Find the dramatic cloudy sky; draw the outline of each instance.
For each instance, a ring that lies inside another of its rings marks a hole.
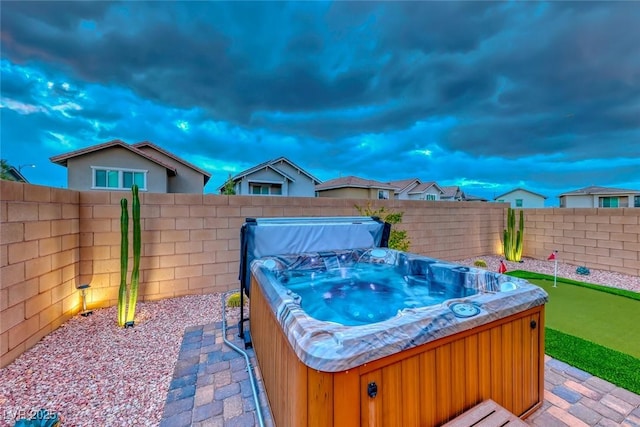
[[[557,203],[557,194],[592,184],[640,190],[640,2],[293,2],[21,2],[3,1],[1,10],[1,156],[14,165],[37,164],[21,170],[32,183],[66,187],[66,168],[49,163],[48,157],[117,138],[132,143],[147,139],[214,174],[204,192],[215,192],[227,177],[271,158],[285,156],[322,180],[349,175],[384,181],[414,177],[447,185],[460,185],[469,193],[490,198],[519,186],[549,196],[549,204]]]

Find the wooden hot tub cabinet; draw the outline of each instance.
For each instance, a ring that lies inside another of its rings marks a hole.
[[[544,381],[544,305],[539,306],[484,325],[379,359],[347,371],[333,373],[317,371],[304,365],[294,352],[263,295],[261,288],[252,276],[250,307],[251,316],[250,327],[253,344],[275,423],[277,427],[322,426],[404,426],[437,426],[450,420],[486,399],[491,399],[523,419],[542,405]],[[369,397],[369,384],[375,384],[377,391],[376,397]]]

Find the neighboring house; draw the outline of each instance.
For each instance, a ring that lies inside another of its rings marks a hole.
[[[19,182],[28,183],[28,180],[23,176],[18,168],[11,166],[6,170],[7,175],[12,178],[11,180]]]
[[[318,197],[348,198],[361,199],[393,199],[397,187],[390,184],[373,180],[369,180],[353,176],[348,176],[330,180],[315,186],[315,190]]]
[[[138,142],[132,146],[153,158],[159,160],[164,164],[168,165],[176,169],[177,172],[175,176],[169,177],[168,184],[169,186],[168,193],[202,193],[212,174],[205,171],[148,141]]]
[[[469,194],[465,194],[465,198],[464,201],[483,202],[488,202],[489,200],[483,197]]]
[[[464,192],[459,186],[442,186],[443,193],[440,198],[443,201],[462,201],[466,200],[466,196]]]
[[[438,184],[434,182],[422,182],[417,178],[412,178],[410,179],[401,180],[389,182],[389,184],[395,187],[394,198],[404,200],[421,200],[436,201],[440,199],[444,192]]]
[[[635,190],[614,188],[595,186],[591,186],[560,194],[560,208],[614,208],[631,207],[640,208],[640,190]]]
[[[494,198],[495,202],[510,203],[512,208],[543,208],[547,197],[543,195],[521,188],[516,188]]]
[[[204,187],[211,177],[209,173],[146,141],[131,145],[119,140],[115,140],[52,157],[50,161],[67,168],[68,189],[83,190],[129,190],[133,184],[137,184],[141,191],[160,193],[203,193]]]
[[[315,186],[322,182],[312,175],[286,158],[281,157],[260,164],[244,171],[232,177],[234,184],[234,188],[236,195],[273,195],[293,197],[315,197]],[[220,193],[223,193],[224,185],[219,188]]]

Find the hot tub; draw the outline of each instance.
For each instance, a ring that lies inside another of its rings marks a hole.
[[[489,397],[517,415],[525,417],[541,405],[543,395],[544,341],[543,315],[547,294],[541,289],[521,279],[384,248],[372,247],[286,255],[266,256],[251,262],[250,331],[276,426],[333,425],[435,426],[447,421]]]

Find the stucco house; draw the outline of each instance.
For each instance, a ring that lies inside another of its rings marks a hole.
[[[559,196],[561,208],[640,208],[640,190],[623,189],[597,186],[590,186],[564,193]]]
[[[512,208],[543,208],[547,197],[543,195],[521,188],[515,188],[494,198],[494,201],[503,203],[510,203]]]
[[[361,199],[393,199],[397,187],[390,184],[373,180],[369,180],[354,176],[347,176],[326,181],[323,183],[315,186],[315,190],[318,197],[348,198]]]
[[[443,189],[436,182],[422,182],[417,178],[409,178],[411,179],[398,180],[389,182],[389,184],[395,187],[394,198],[404,200],[422,200],[435,201],[439,200],[444,193]]]
[[[234,183],[235,195],[272,195],[292,197],[315,197],[315,186],[323,182],[318,179],[291,161],[284,157],[280,157],[275,159],[264,162],[237,174],[231,178]],[[219,188],[220,193],[223,193],[224,185]]]
[[[211,174],[147,141],[130,145],[118,139],[52,157],[50,161],[67,168],[67,185],[69,189],[82,190],[129,190],[136,183],[141,191],[160,193],[203,193],[204,187],[210,178]]]

